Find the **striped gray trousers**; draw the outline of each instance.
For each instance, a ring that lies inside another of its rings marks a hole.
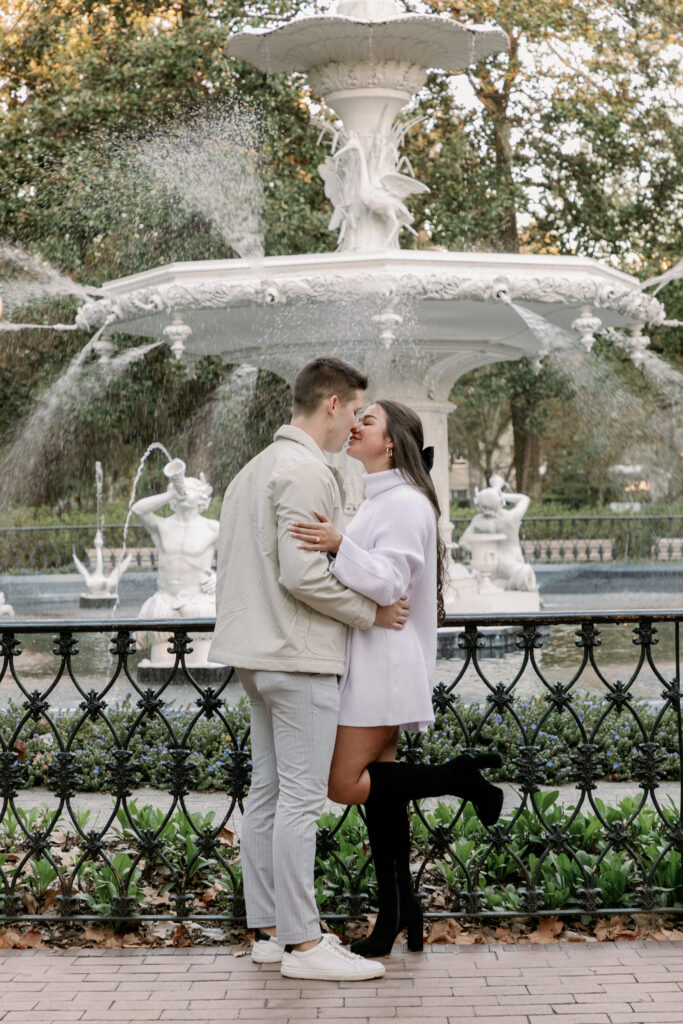
[[[314,888],[314,874],[317,818],[322,814],[326,800],[329,770],[335,742],[339,704],[338,676],[273,671],[237,669],[251,706],[252,779],[242,824],[241,855],[248,927],[257,929],[275,925],[280,943],[299,943],[319,938],[321,930]]]

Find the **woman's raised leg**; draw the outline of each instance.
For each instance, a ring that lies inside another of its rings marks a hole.
[[[352,943],[352,951],[365,956],[377,956],[389,953],[399,931],[404,927],[408,927],[409,949],[422,949],[422,913],[419,901],[413,892],[409,863],[410,835],[405,801],[385,800],[381,805],[376,801],[365,806],[365,813],[378,887],[378,916],[372,932],[365,938]],[[394,762],[398,739],[398,729],[394,727],[362,728],[339,726],[330,776],[329,795],[333,800],[344,803],[360,803],[366,801],[371,781],[366,766],[370,763]]]
[[[370,777],[367,771],[367,764],[378,761],[394,761],[398,739],[398,728],[394,726],[356,727],[339,725],[337,729],[336,741],[331,765],[328,789],[328,795],[331,800],[344,804],[361,804],[366,801],[370,790]]]

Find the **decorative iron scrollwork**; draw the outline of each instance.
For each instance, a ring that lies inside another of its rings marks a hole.
[[[114,748],[111,752],[114,762],[108,766],[108,780],[115,796],[122,799],[131,796],[141,771],[140,766],[132,761],[133,753],[129,748]]]
[[[661,776],[660,766],[667,760],[667,756],[661,752],[661,746],[655,742],[646,742],[638,745],[638,753],[633,759],[634,770],[633,776],[640,783],[641,787],[653,790],[658,787]]]
[[[531,794],[535,793],[545,781],[545,774],[539,762],[539,751],[537,747],[524,745],[518,748],[520,755],[512,760],[517,769],[517,777],[524,793]]]
[[[513,647],[505,656],[513,667],[502,672],[492,654],[489,630],[496,618],[448,620],[459,632],[459,652],[433,690],[435,735],[401,737],[400,758],[412,764],[447,760],[461,753],[501,752],[505,765],[496,774],[507,788],[505,816],[493,827],[482,827],[471,802],[444,795],[447,805],[428,813],[418,800],[411,804],[415,881],[424,895],[448,885],[439,909],[459,916],[535,914],[556,909],[558,885],[573,877],[572,906],[587,914],[639,910],[676,912],[683,900],[678,863],[683,851],[683,820],[678,809],[661,796],[663,780],[678,777],[682,753],[679,615],[655,615],[530,615],[498,619]],[[192,639],[211,628],[211,623],[141,623],[113,624],[17,624],[0,634],[4,694],[16,700],[0,713],[0,842],[12,832],[19,859],[0,862],[0,920],[31,920],[20,888],[29,867],[44,858],[59,877],[52,915],[42,908],[39,920],[85,920],[93,915],[92,880],[98,870],[107,873],[109,920],[137,921],[143,917],[234,918],[244,914],[236,819],[251,782],[251,757],[248,715],[227,705],[224,686],[191,678],[192,705],[178,709],[174,687]],[[375,886],[366,845],[350,850],[344,818],[320,830],[317,841],[318,869],[331,871],[335,904],[323,904],[323,913],[361,915]],[[168,631],[173,659],[166,680],[146,689],[137,682],[135,629]],[[111,793],[113,808],[89,831],[74,796],[97,779]],[[607,776],[632,778],[640,787],[639,796],[617,812],[594,797],[598,781]],[[53,639],[54,675],[40,681],[29,671],[24,632]],[[89,634],[104,634],[115,663],[101,679],[84,670]],[[51,789],[60,807],[31,817],[13,803],[19,793],[24,807],[36,780]],[[632,624],[631,665],[613,663],[609,637]],[[164,875],[165,903],[143,902],[151,871]],[[215,819],[195,811],[199,786],[214,786]],[[136,808],[140,784],[157,786],[163,793],[154,808]],[[552,661],[556,624],[562,626],[563,656],[574,663]],[[203,902],[207,870],[220,895],[212,908]],[[643,820],[659,839],[656,855],[642,837]],[[623,871],[625,889],[608,889],[610,875]],[[554,800],[549,793],[559,782],[576,787]],[[67,869],[61,855],[66,841],[77,853]],[[71,688],[71,711],[64,718],[63,688]],[[119,703],[122,683],[128,697],[125,707]],[[664,701],[644,704],[641,693]],[[80,651],[78,673],[69,661]],[[590,700],[583,684],[590,677]]]

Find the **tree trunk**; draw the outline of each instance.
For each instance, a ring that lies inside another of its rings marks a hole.
[[[494,142],[496,157],[496,162],[500,176],[500,185],[502,201],[501,206],[501,220],[498,233],[498,238],[502,251],[515,253],[519,252],[519,240],[517,220],[515,188],[512,169],[513,161],[513,154],[510,136],[510,123],[504,114],[503,116],[495,119],[494,128]]]
[[[526,408],[510,403],[514,441],[514,459],[516,479],[516,488],[519,493],[523,493],[535,500],[540,500],[542,480],[539,472],[540,460],[540,448],[538,435],[525,426]]]

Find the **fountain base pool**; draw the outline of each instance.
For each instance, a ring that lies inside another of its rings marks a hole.
[[[79,597],[79,607],[83,609],[90,609],[115,608],[118,603],[118,597],[116,594],[103,596],[95,596],[87,594],[81,594]]]
[[[225,666],[207,663],[203,661],[192,664],[192,654],[186,660],[186,666],[191,676],[179,665],[171,681],[175,684],[184,684],[193,682],[218,687],[223,683],[230,669]],[[170,669],[169,664],[154,664],[148,659],[143,659],[138,663],[137,674],[139,684],[152,685],[162,685],[169,680]],[[208,642],[201,641],[197,646],[208,646]]]

